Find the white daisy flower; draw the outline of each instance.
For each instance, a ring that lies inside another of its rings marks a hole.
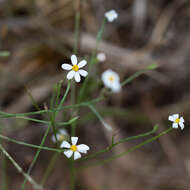
[[[98,61],[103,62],[106,60],[106,55],[103,53],[98,53],[97,56]]]
[[[115,72],[110,69],[108,70],[107,70],[102,73],[102,77],[101,77],[103,82],[106,87],[111,89],[112,91],[116,93],[120,91],[121,90],[120,79],[119,75]]]
[[[90,148],[88,148],[90,147],[84,144],[76,145],[78,140],[78,137],[71,137],[71,141],[72,145],[66,141],[63,141],[61,145],[59,146],[62,148],[66,148],[69,150],[64,151],[64,155],[65,153],[66,157],[70,158],[74,153],[74,160],[81,158],[81,154],[79,153],[85,153],[85,155]]]
[[[51,138],[54,143],[56,143],[56,139],[57,138],[58,141],[61,142],[64,140],[67,140],[69,136],[68,132],[64,129],[60,129],[56,134],[56,137],[55,139],[55,135],[51,135],[53,136]]]
[[[114,20],[118,18],[118,14],[115,10],[111,10],[107,12],[106,11],[105,16],[109,22],[113,22]]]
[[[174,115],[170,115],[168,118],[168,120],[172,121],[173,122],[172,127],[174,128],[178,128],[178,124],[180,127],[182,131],[184,128],[184,122],[185,122],[183,117],[180,117],[179,119],[179,114],[172,114]]]
[[[74,78],[76,82],[80,82],[81,78],[81,76],[86,77],[88,74],[88,72],[82,69],[79,69],[83,67],[87,64],[87,61],[85,60],[83,60],[78,63],[76,55],[72,55],[71,58],[72,65],[68,64],[65,64],[67,63],[61,65],[62,69],[67,70],[71,70],[67,75],[67,79],[70,80],[74,77]]]

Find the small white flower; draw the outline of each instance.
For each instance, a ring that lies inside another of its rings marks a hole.
[[[56,138],[55,138],[55,137],[54,133],[51,138],[54,143],[56,143],[56,139],[60,142],[64,141],[62,140],[67,140],[69,136],[68,132],[64,129],[60,129],[56,134]]]
[[[111,10],[107,12],[106,11],[105,16],[109,22],[113,22],[114,20],[118,18],[118,14],[115,10]]]
[[[81,78],[81,76],[86,77],[88,74],[88,72],[82,69],[79,69],[83,67],[87,64],[87,61],[85,60],[83,60],[78,63],[76,55],[72,55],[71,58],[72,65],[68,64],[65,64],[67,63],[61,65],[62,69],[67,70],[71,70],[67,75],[67,79],[70,80],[74,77],[74,78],[76,82],[80,82]]]
[[[85,155],[90,148],[86,145],[84,144],[76,145],[78,140],[78,137],[71,137],[71,141],[72,145],[66,141],[63,141],[61,145],[59,146],[62,148],[66,148],[69,150],[64,151],[64,155],[65,153],[66,157],[70,158],[74,153],[74,160],[81,158],[81,154],[79,153],[85,153]]]
[[[184,117],[180,117],[179,119],[179,114],[172,114],[174,115],[170,115],[168,118],[168,120],[173,122],[172,127],[174,128],[178,128],[178,124],[180,127],[182,131],[184,128],[184,122],[185,122],[183,118]]]
[[[106,60],[106,55],[103,53],[98,53],[97,56],[98,61],[103,62]]]
[[[114,92],[116,93],[120,91],[121,90],[120,79],[119,75],[115,72],[110,69],[105,71],[102,74],[102,80],[105,86],[109,88]]]

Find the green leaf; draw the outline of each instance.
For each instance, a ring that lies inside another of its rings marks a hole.
[[[6,57],[10,55],[10,52],[6,51],[0,51],[0,57]]]
[[[158,68],[158,64],[156,63],[148,65],[147,69],[149,70],[153,70]]]

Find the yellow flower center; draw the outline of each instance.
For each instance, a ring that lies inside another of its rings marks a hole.
[[[73,152],[77,151],[77,146],[76,145],[72,145],[70,148]]]
[[[180,119],[178,118],[174,121],[177,123],[181,122],[180,121]]]
[[[113,76],[109,76],[108,81],[109,79],[112,83],[114,81],[114,77]]]
[[[76,73],[79,69],[78,65],[73,65],[72,67],[72,71],[73,69]]]

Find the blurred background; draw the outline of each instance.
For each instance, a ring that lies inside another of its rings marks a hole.
[[[150,131],[155,124],[159,124],[159,131],[167,129],[171,123],[167,120],[169,114],[178,113],[184,116],[185,122],[185,127],[184,131],[175,130],[159,139],[130,154],[103,166],[83,169],[79,168],[77,174],[77,190],[101,190],[105,189],[114,190],[118,189],[123,190],[190,190],[190,138],[188,126],[190,111],[190,68],[189,64],[190,58],[190,1],[184,0],[98,0],[0,0],[0,50],[6,50],[10,51],[10,57],[0,57],[0,110],[10,113],[22,113],[36,110],[29,96],[31,94],[42,110],[44,102],[49,106],[53,84],[64,79],[62,93],[66,87],[65,73],[61,68],[61,63],[70,62],[74,41],[74,23],[76,10],[80,9],[81,15],[79,48],[78,53],[79,57],[89,56],[96,45],[96,35],[100,27],[106,11],[114,8],[120,16],[112,23],[106,23],[104,33],[98,51],[106,53],[106,62],[96,64],[92,77],[91,94],[88,99],[96,97],[103,86],[101,83],[97,85],[92,82],[100,79],[101,73],[106,69],[110,68],[119,73],[121,81],[149,64],[156,63],[160,65],[158,69],[146,73],[124,87],[121,93],[108,97],[102,104],[97,104],[97,108],[106,121],[114,128],[115,137],[118,139]],[[89,110],[82,108],[79,113],[80,118],[77,127],[77,136],[80,136],[80,143],[87,143],[91,148],[91,153],[102,149],[110,144],[112,134],[108,133]],[[34,144],[40,144],[44,132],[47,126],[19,119],[0,119],[2,133],[12,138]],[[61,155],[57,160],[44,187],[48,190],[68,190],[70,181],[68,163]],[[19,189],[24,179],[9,162],[1,156],[1,165],[0,184],[2,190],[14,190]],[[26,172],[36,152],[34,149],[2,141],[5,148]],[[40,182],[53,153],[46,151],[41,151],[39,158],[31,174],[36,181]],[[125,143],[113,149],[113,151],[101,156],[100,160],[122,152],[143,140],[139,139]],[[50,133],[45,145],[54,148]],[[64,112],[58,115],[58,120],[62,121],[69,116]],[[32,189],[31,185],[27,183],[25,189],[28,190]],[[65,104],[70,104],[69,97]],[[76,5],[80,1],[80,6]]]

